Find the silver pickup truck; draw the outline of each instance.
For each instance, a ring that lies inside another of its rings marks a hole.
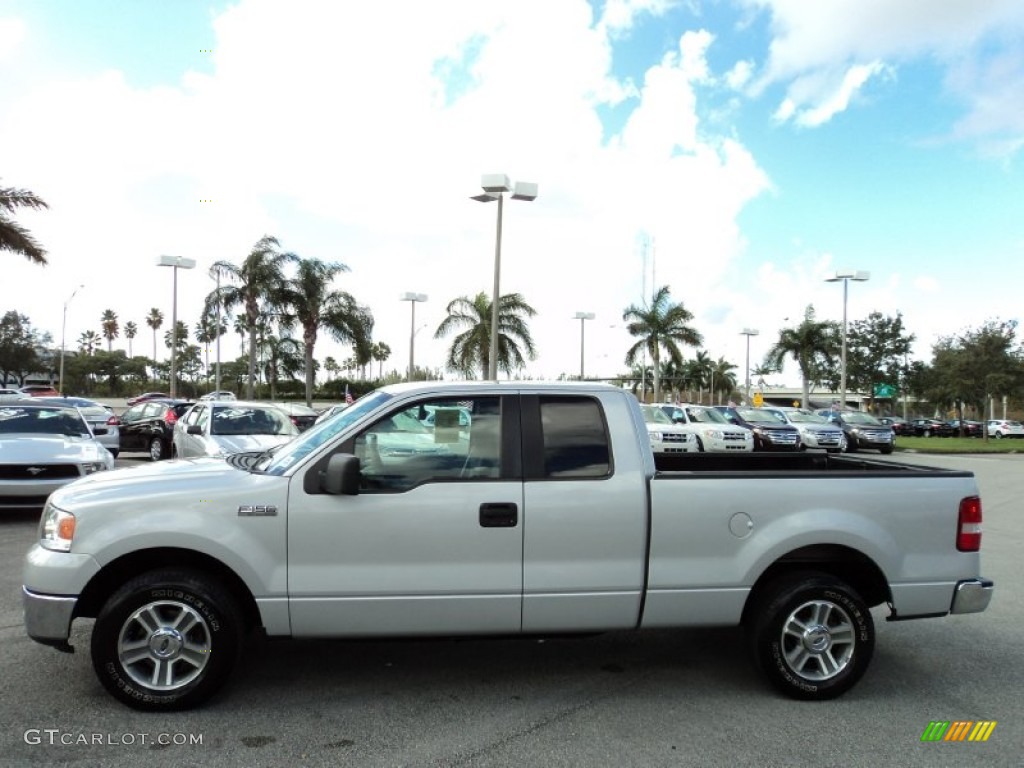
[[[283,446],[261,454],[156,463],[89,476],[51,494],[24,569],[25,624],[31,638],[67,651],[73,619],[95,616],[90,651],[96,674],[112,695],[137,709],[160,710],[197,706],[226,682],[247,631],[290,637],[365,637],[544,634],[697,626],[742,626],[748,634],[754,662],[778,690],[800,699],[830,699],[850,689],[868,668],[876,638],[871,608],[884,605],[895,620],[984,611],[994,586],[980,576],[981,504],[972,474],[824,454],[679,454],[654,458],[639,406],[631,394],[607,385],[509,383],[401,384],[377,390]]]

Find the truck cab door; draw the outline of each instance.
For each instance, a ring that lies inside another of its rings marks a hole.
[[[293,636],[377,636],[519,632],[521,628],[523,488],[519,460],[517,399],[513,397],[430,398],[398,405],[339,448],[360,458],[360,487],[357,495],[333,495],[322,492],[314,476],[292,484],[289,502],[288,569],[290,616]],[[417,416],[430,406],[435,414],[434,425],[424,425]],[[306,472],[320,472],[321,461]]]
[[[645,582],[648,524],[646,476],[641,455],[641,442],[648,438],[637,429],[618,393],[581,396],[548,395],[522,397],[524,493],[524,577],[523,632],[603,630],[635,627],[639,619]]]

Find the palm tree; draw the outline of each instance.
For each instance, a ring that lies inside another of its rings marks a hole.
[[[244,313],[235,315],[232,326],[235,333],[240,334],[240,355],[245,355],[246,343],[246,338],[248,334],[246,315]]]
[[[219,272],[229,283],[216,290],[206,297],[206,310],[211,311],[219,303],[224,312],[231,312],[235,306],[241,306],[245,313],[245,327],[249,336],[249,348],[247,398],[253,399],[256,374],[256,356],[257,334],[263,315],[281,310],[283,303],[282,296],[285,279],[283,269],[285,265],[299,260],[295,254],[278,251],[279,241],[271,236],[264,236],[254,246],[240,266],[227,261],[214,262],[211,269]]]
[[[188,325],[182,321],[178,320],[176,328],[176,339],[172,335],[172,329],[169,329],[164,335],[164,342],[166,347],[170,349],[173,343],[176,347],[175,352],[176,356],[182,354],[188,345]]]
[[[218,329],[218,318],[204,311],[201,315],[200,319],[196,326],[194,333],[194,337],[201,346],[205,354],[205,366],[208,379],[210,375],[209,355],[210,351],[209,345],[215,341],[221,335],[227,332],[227,326],[225,318],[220,318],[220,328]]]
[[[325,358],[324,367],[327,372],[330,376],[335,377],[341,370],[336,360],[331,355]]]
[[[833,321],[816,321],[813,305],[807,305],[803,320],[796,328],[784,328],[780,330],[778,340],[767,352],[764,359],[764,366],[776,370],[781,370],[786,357],[790,356],[795,360],[801,373],[803,388],[801,406],[809,408],[809,392],[812,382],[818,382],[827,370],[835,365],[835,358],[840,348],[841,336],[839,325]]]
[[[371,355],[374,360],[379,362],[378,379],[382,379],[382,364],[390,357],[391,351],[390,346],[383,342],[377,342],[372,345],[371,350]]]
[[[624,311],[623,320],[630,321],[627,327],[630,334],[641,338],[627,352],[625,363],[631,366],[637,362],[644,350],[650,355],[654,372],[654,396],[656,403],[660,398],[660,360],[662,349],[666,350],[673,361],[681,360],[680,343],[696,347],[703,343],[703,336],[689,324],[694,316],[681,303],[671,304],[669,286],[662,286],[655,292],[649,305],[640,306],[631,305]]]
[[[108,352],[112,352],[112,342],[119,334],[119,325],[117,315],[113,310],[109,309],[103,311],[101,318],[101,322],[102,332],[108,343]]]
[[[80,350],[86,354],[91,356],[99,346],[101,342],[101,336],[94,331],[90,330],[81,334],[78,340]]]
[[[0,250],[7,250],[24,256],[34,263],[42,265],[47,265],[46,251],[38,244],[29,231],[15,222],[11,216],[17,208],[39,209],[48,208],[46,202],[28,190],[0,186]]]
[[[270,387],[270,400],[276,399],[277,382],[283,377],[293,379],[302,368],[306,357],[303,353],[302,343],[291,337],[278,337],[272,334],[268,334],[260,339],[259,352],[262,362],[263,374]]]
[[[712,371],[711,404],[714,405],[714,394],[721,393],[729,394],[736,388],[737,384],[736,374],[734,372],[737,366],[720,357],[713,365]],[[719,404],[721,404],[721,397],[719,397]]]
[[[447,368],[471,379],[479,369],[484,380],[488,377],[489,369],[492,303],[487,294],[481,292],[471,299],[465,296],[454,299],[446,307],[447,316],[435,331],[435,338],[439,339],[454,331],[461,331],[452,342],[446,362]],[[537,313],[517,292],[500,296],[498,310],[498,353],[497,368],[510,374],[525,365],[524,351],[528,359],[536,359],[536,350],[525,318],[533,317]]]
[[[132,347],[132,341],[138,333],[138,327],[136,323],[131,320],[124,325],[124,335],[128,341],[129,353],[129,358],[133,358]]]
[[[346,265],[336,262],[324,262],[315,258],[299,259],[295,277],[285,282],[282,298],[286,314],[281,323],[287,328],[294,319],[302,328],[302,344],[305,356],[305,390],[307,406],[311,406],[315,379],[314,350],[320,330],[325,331],[334,341],[350,343],[355,347],[357,360],[371,360],[371,337],[373,318],[369,309],[359,305],[350,293],[331,288],[331,283],[338,274],[349,271]]]
[[[145,320],[146,324],[152,329],[153,335],[153,362],[156,363],[157,359],[157,330],[163,325],[164,315],[158,308],[151,308],[151,309]]]

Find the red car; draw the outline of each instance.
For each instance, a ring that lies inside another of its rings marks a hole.
[[[34,397],[55,397],[59,395],[56,389],[48,385],[27,385],[19,389],[21,393]]]
[[[133,406],[137,404],[157,399],[170,399],[169,394],[158,392],[148,392],[129,399],[125,402],[129,406]]]

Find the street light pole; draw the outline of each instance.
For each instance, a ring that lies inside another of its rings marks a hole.
[[[429,297],[425,294],[410,292],[406,292],[401,295],[400,300],[410,302],[411,313],[410,336],[409,366],[408,371],[408,381],[413,381],[414,369],[414,341],[417,330],[415,324],[415,306],[417,302],[426,302]]]
[[[193,269],[196,265],[196,260],[183,257],[161,255],[157,261],[157,266],[170,266],[173,271],[171,350],[169,382],[169,396],[175,399],[177,390],[176,383],[176,364],[177,330],[177,272],[179,268],[186,269]]]
[[[488,369],[488,379],[497,381],[498,331],[500,291],[500,268],[504,194],[510,192],[513,200],[533,201],[537,195],[537,183],[517,182],[513,185],[505,174],[485,174],[482,178],[481,184],[484,193],[470,197],[480,202],[498,202],[495,249],[494,272]]]
[[[586,320],[592,320],[596,317],[594,313],[577,311],[573,318],[580,320],[580,380],[584,380],[584,360],[585,336],[584,325]]]
[[[66,324],[66,318],[68,307],[71,302],[79,290],[84,288],[84,284],[80,284],[73,292],[69,298],[64,302],[63,309],[60,362],[59,369],[59,382],[58,389],[60,394],[64,395],[63,381],[64,377],[65,338]]]
[[[841,353],[841,393],[840,406],[841,410],[846,410],[847,382],[847,314],[848,292],[848,282],[852,280],[860,282],[867,281],[870,277],[870,273],[866,271],[837,271],[833,277],[827,278],[825,282],[843,282],[843,311]]]
[[[740,334],[746,336],[746,358],[745,381],[745,395],[746,405],[750,405],[750,389],[751,385],[750,376],[750,337],[759,335],[758,329],[744,328]]]

